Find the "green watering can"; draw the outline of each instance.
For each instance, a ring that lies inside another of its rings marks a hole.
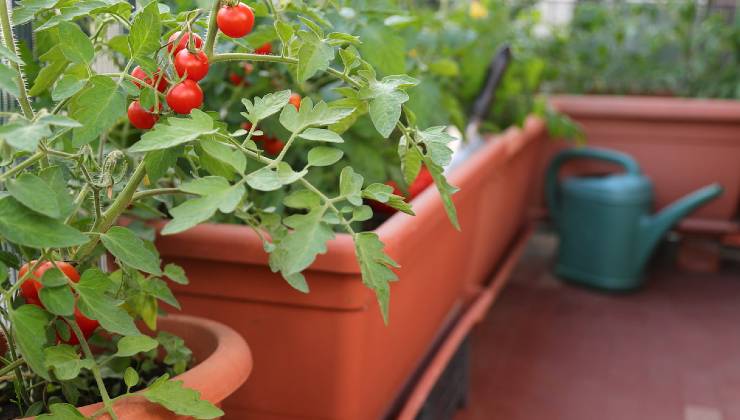
[[[626,154],[603,149],[579,148],[562,151],[552,160],[546,175],[546,191],[550,214],[559,232],[560,243],[555,271],[559,277],[606,290],[625,291],[641,286],[643,269],[657,244],[670,227],[697,208],[721,194],[723,189],[717,184],[706,186],[686,196],[654,215],[650,214],[653,196],[653,190],[651,180],[642,174],[636,161]],[[584,176],[568,177],[558,184],[558,173],[564,163],[574,159],[593,159],[615,163],[624,168],[625,172],[603,176]]]

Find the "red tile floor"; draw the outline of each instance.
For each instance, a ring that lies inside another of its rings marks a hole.
[[[646,286],[635,294],[609,295],[562,283],[550,274],[556,245],[553,236],[538,233],[532,239],[510,282],[485,319],[473,331],[472,389],[468,406],[457,415],[456,420],[643,420],[740,420],[740,264],[736,255],[724,260],[721,273],[715,274],[679,273],[671,263],[670,251],[662,250],[649,269]]]

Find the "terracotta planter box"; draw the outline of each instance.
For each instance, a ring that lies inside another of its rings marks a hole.
[[[397,213],[376,230],[391,257],[401,264],[400,281],[392,284],[390,326],[384,326],[373,295],[362,283],[350,236],[339,234],[305,274],[312,291],[306,295],[292,289],[279,275],[270,272],[260,239],[246,226],[205,224],[178,235],[158,237],[157,246],[163,259],[183,265],[192,283],[186,287],[174,287],[185,312],[218,320],[232,326],[248,340],[257,364],[250,382],[224,403],[228,419],[320,418],[325,419],[377,419],[384,415],[424,358],[446,322],[456,314],[470,289],[482,283],[524,223],[529,191],[544,135],[543,122],[530,118],[524,130],[513,129],[487,143],[483,149],[451,175],[452,183],[462,188],[455,196],[462,232],[457,232],[449,223],[435,188],[428,189],[413,201],[416,218]]]
[[[740,101],[628,96],[607,96],[585,95],[581,96],[553,96],[550,101],[556,109],[568,115],[584,127],[588,146],[614,149],[630,154],[638,161],[643,171],[653,180],[655,189],[655,210],[659,209],[692,191],[714,182],[719,182],[724,188],[723,195],[704,206],[691,216],[696,221],[729,221],[737,215],[740,202]],[[609,171],[609,166],[576,162],[564,171],[574,173]],[[567,145],[563,142],[550,142],[543,156],[541,171],[543,178],[545,168],[552,156]],[[541,197],[539,203],[545,204]]]
[[[250,350],[243,338],[232,329],[220,323],[205,319],[180,315],[174,315],[161,318],[158,323],[158,330],[172,333],[184,339],[198,363],[193,368],[174,378],[184,382],[184,386],[199,391],[202,398],[221,406],[224,399],[240,387],[246,380],[252,369],[252,359]],[[121,420],[170,420],[174,418],[181,418],[161,406],[150,402],[142,397],[132,397],[116,402],[114,406],[116,413]],[[78,408],[87,417],[102,408],[102,402]],[[100,417],[100,419],[109,419],[108,414]]]

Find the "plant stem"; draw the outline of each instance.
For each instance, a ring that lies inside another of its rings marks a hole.
[[[2,376],[15,369],[23,365],[25,362],[22,358],[18,358],[6,365],[1,368],[0,369],[0,376]]]
[[[0,28],[2,31],[5,47],[17,56],[18,54],[15,43],[9,11],[6,1],[0,1]],[[23,73],[20,64],[13,62],[11,64],[17,73],[18,81],[19,95],[17,99],[21,107],[25,117],[28,119],[34,119],[34,113],[26,90]]]
[[[113,420],[119,420],[113,408],[113,405],[102,378],[101,372],[99,367],[81,330],[76,321],[72,322],[68,322],[68,324],[77,337],[80,345],[86,358],[92,362],[92,365],[91,369],[102,398],[104,407]]]
[[[30,166],[44,157],[46,155],[40,151],[32,155],[28,158],[14,167],[5,172],[0,175],[0,182],[4,181],[17,173]]]
[[[143,198],[152,196],[168,194],[188,194],[188,193],[178,188],[156,188],[158,189],[153,189],[137,192],[132,196],[132,201],[136,201]]]
[[[294,58],[282,56],[266,54],[244,53],[222,53],[218,54],[213,54],[210,59],[211,64],[218,62],[233,61],[246,61],[269,62],[278,62],[290,64],[297,64],[298,60]]]
[[[99,233],[107,231],[127,207],[130,203],[138,187],[146,175],[146,169],[143,159],[135,169],[126,185],[106,211],[96,221],[92,229],[92,233]],[[94,235],[87,243],[78,248],[75,254],[75,260],[79,260],[85,257],[93,251],[99,240],[99,235]]]
[[[214,46],[218,31],[216,23],[217,14],[220,6],[221,0],[213,0],[213,4],[209,15],[209,19],[207,31],[207,35],[206,42],[204,47],[204,51],[206,55],[210,58],[214,55]]]

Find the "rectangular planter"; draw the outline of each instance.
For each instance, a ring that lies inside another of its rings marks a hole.
[[[223,404],[228,418],[239,419],[378,419],[384,415],[427,353],[444,325],[456,314],[471,289],[479,288],[524,223],[528,197],[544,137],[544,123],[532,117],[523,130],[512,128],[501,136],[490,140],[477,154],[451,174],[451,182],[462,189],[454,197],[463,231],[457,232],[448,221],[435,188],[429,188],[412,202],[417,217],[397,213],[376,230],[390,256],[402,266],[398,271],[400,280],[391,286],[390,325],[384,326],[373,294],[362,284],[350,236],[339,233],[305,274],[312,291],[308,295],[295,291],[279,275],[269,271],[261,242],[252,230],[245,226],[205,224],[178,235],[157,237],[157,246],[164,260],[183,265],[192,283],[186,287],[174,287],[184,312],[215,319],[233,327],[248,340],[256,364],[249,383]]]
[[[719,182],[724,188],[723,195],[700,209],[691,216],[695,221],[715,222],[732,220],[737,215],[740,202],[740,101],[628,96],[563,95],[551,97],[551,104],[558,110],[566,114],[583,126],[588,146],[608,148],[624,152],[637,159],[644,173],[653,180],[655,191],[655,210],[661,209],[687,193],[714,182]],[[574,162],[563,173],[602,172],[612,170],[609,166]],[[543,156],[541,172],[543,178],[546,165],[557,152],[568,145],[563,142],[551,142]],[[538,200],[544,205],[541,193]]]

